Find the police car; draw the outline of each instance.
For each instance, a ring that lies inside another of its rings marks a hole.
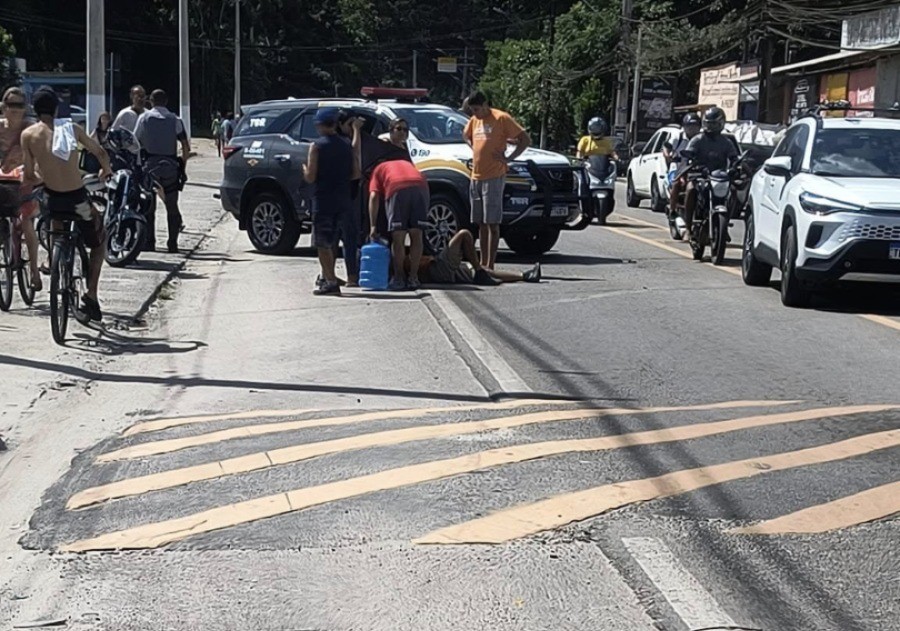
[[[361,131],[376,137],[386,134],[391,121],[403,117],[410,125],[408,145],[410,157],[428,181],[431,198],[425,235],[427,247],[433,252],[441,251],[457,229],[470,227],[469,189],[472,152],[462,136],[468,117],[450,107],[428,103],[426,90],[364,88],[360,99],[289,99],[265,102],[242,107],[242,117],[229,144],[223,150],[225,168],[219,194],[224,208],[238,219],[240,229],[246,230],[256,250],[280,255],[292,251],[302,233],[308,231],[311,188],[302,179],[301,165],[306,162],[310,144],[317,136],[313,119],[317,110],[323,107],[339,107],[366,121]],[[583,199],[579,193],[585,171],[561,154],[530,148],[510,167],[506,184],[501,234],[509,248],[520,254],[542,254],[554,246],[562,229],[583,229],[589,222],[589,198]],[[362,165],[369,172],[377,161]]]

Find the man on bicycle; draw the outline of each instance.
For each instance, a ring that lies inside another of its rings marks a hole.
[[[82,310],[91,320],[100,321],[102,317],[97,291],[105,252],[105,237],[101,218],[96,209],[91,205],[78,168],[78,153],[75,147],[65,141],[65,137],[70,134],[101,162],[100,178],[108,177],[111,171],[109,159],[102,147],[79,126],[69,122],[62,126],[55,126],[55,117],[59,103],[58,97],[51,87],[43,86],[34,93],[32,103],[39,122],[23,130],[21,141],[23,149],[26,181],[37,183],[42,180],[45,188],[48,212],[51,218],[75,216],[77,226],[86,245],[90,250],[90,258],[87,293],[82,298]]]

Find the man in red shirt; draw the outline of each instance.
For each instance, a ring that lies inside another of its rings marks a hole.
[[[373,238],[377,233],[377,221],[380,204],[384,198],[388,229],[391,233],[392,260],[394,273],[389,290],[419,289],[418,269],[423,252],[423,229],[426,224],[429,201],[429,190],[425,178],[412,163],[405,160],[391,160],[379,164],[373,171],[369,186],[370,233]],[[410,238],[410,273],[408,279],[404,279],[405,241],[408,233]]]

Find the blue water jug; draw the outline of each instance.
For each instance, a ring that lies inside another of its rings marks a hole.
[[[389,271],[391,259],[390,249],[384,244],[376,242],[364,245],[361,249],[360,272],[360,286],[365,289],[378,290],[386,290],[389,283]]]

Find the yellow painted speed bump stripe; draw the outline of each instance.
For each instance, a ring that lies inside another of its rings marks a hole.
[[[608,450],[697,438],[768,425],[895,409],[895,406],[856,406],[812,410],[765,416],[760,416],[582,440],[556,441],[494,449],[451,459],[423,463],[223,506],[188,516],[135,527],[62,546],[61,551],[78,552],[92,550],[155,548],[202,533],[214,531],[319,505],[390,489],[395,489],[504,465],[572,452]]]
[[[260,470],[279,465],[294,463],[324,455],[371,447],[394,445],[409,442],[525,426],[531,424],[565,421],[614,415],[621,416],[632,414],[719,409],[726,407],[755,407],[780,405],[788,402],[746,402],[720,403],[694,406],[627,409],[605,408],[549,411],[485,420],[415,427],[371,433],[260,452],[210,463],[181,468],[124,480],[86,489],[69,498],[66,509],[73,510],[113,499],[135,496],[147,492],[166,489],[206,480]]]
[[[727,532],[735,534],[807,534],[827,532],[850,527],[888,517],[900,512],[900,481],[861,492],[823,504],[804,509],[750,526],[732,529]]]
[[[435,413],[478,410],[500,410],[533,405],[549,406],[569,404],[573,401],[559,400],[522,399],[472,405],[409,409],[385,410],[321,419],[323,424],[315,427],[358,422],[415,417]],[[316,409],[300,409],[296,410],[267,410],[249,411],[216,415],[154,419],[139,423],[126,430],[122,435],[127,436],[187,425],[225,420],[285,417],[320,411]]]
[[[669,473],[656,477],[609,484],[581,491],[561,495],[545,500],[500,511],[484,517],[434,531],[414,541],[418,544],[498,544],[557,528],[633,504],[677,495],[714,485],[753,477],[767,473],[840,460],[867,454],[876,451],[900,446],[900,429],[869,434],[822,446]]]

